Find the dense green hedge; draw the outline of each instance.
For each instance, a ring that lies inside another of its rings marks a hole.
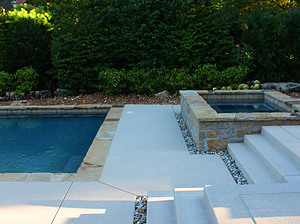
[[[137,93],[151,93],[164,90],[167,90],[171,92],[175,92],[181,89],[211,89],[214,87],[220,87],[228,85],[232,85],[242,83],[245,79],[247,72],[247,68],[239,66],[229,67],[221,71],[217,68],[216,64],[205,64],[197,67],[196,69],[192,70],[182,68],[180,69],[175,68],[173,69],[169,69],[163,66],[163,67],[148,70],[142,69],[140,70],[136,69],[128,71],[125,70],[109,69],[99,72],[99,84],[98,89],[106,94]]]
[[[273,9],[268,9],[270,10],[256,11],[252,12],[247,19],[246,24],[247,26],[244,33],[244,41],[255,50],[253,56],[256,69],[250,75],[254,78],[258,78],[262,81],[300,81],[300,10],[290,10],[283,13]]]
[[[52,17],[49,11],[41,7],[39,8],[24,4],[26,5],[17,5],[12,11],[7,11],[0,15],[0,53],[0,69],[10,73],[14,73],[19,69],[25,67],[33,67],[40,75],[40,88],[49,88],[52,80],[52,75],[48,72],[52,69],[51,54],[51,35],[52,25],[50,21]]]
[[[235,45],[233,37],[230,33],[227,21],[217,8],[210,4],[195,0],[188,1],[166,0],[113,0],[109,1],[99,0],[81,1],[76,4],[64,4],[56,14],[56,25],[53,35],[54,40],[52,45],[53,61],[54,65],[57,69],[57,76],[60,86],[81,92],[94,91],[97,86],[98,73],[109,68],[130,70],[135,68],[152,69],[164,66],[169,69],[186,67],[187,68],[196,68],[199,64],[216,63],[221,70],[234,64],[233,49]]]
[[[100,90],[108,94],[129,93],[151,93],[166,89],[172,92],[182,89],[210,89],[256,79],[263,81],[300,81],[300,9],[296,0],[287,1],[265,0],[158,0],[54,0],[50,1],[40,0],[31,0],[31,2],[44,7],[19,6],[11,12],[0,13],[0,71],[5,70],[0,76],[0,89],[6,89],[10,87],[3,80],[10,82],[7,73],[12,74],[22,67],[32,67],[39,75],[40,88],[48,88],[54,80],[58,87],[68,89],[72,92],[88,93]],[[52,10],[51,15],[48,9]]]

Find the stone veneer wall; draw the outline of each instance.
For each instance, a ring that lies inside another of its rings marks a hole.
[[[280,125],[296,125],[300,124],[300,116],[294,116],[290,114],[294,109],[299,111],[300,107],[299,102],[281,93],[274,91],[251,90],[239,91],[199,91],[189,90],[187,91],[180,91],[181,97],[181,108],[183,117],[196,145],[203,150],[222,150],[226,149],[228,143],[239,142],[243,142],[244,135],[249,134],[256,134],[261,132],[261,126]],[[212,98],[215,94],[220,96],[216,97],[220,100],[228,101],[247,100],[254,101],[263,99],[289,111],[290,112],[257,113],[222,113],[218,114],[204,99]]]

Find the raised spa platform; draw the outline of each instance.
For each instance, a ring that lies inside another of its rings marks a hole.
[[[244,135],[249,134],[256,134],[261,132],[261,126],[280,125],[296,125],[300,124],[300,113],[294,113],[300,110],[300,100],[297,100],[279,92],[271,90],[226,90],[224,91],[190,90],[180,91],[181,99],[181,108],[183,117],[196,145],[203,150],[225,150],[228,143],[243,142]],[[231,102],[234,104],[238,102],[262,102],[273,105],[275,107],[280,111],[286,111],[284,112],[257,112],[247,113],[243,112],[239,113],[217,113],[209,103],[211,102],[219,102],[227,104]]]

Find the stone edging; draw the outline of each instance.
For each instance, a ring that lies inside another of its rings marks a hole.
[[[261,126],[278,125],[296,125],[300,124],[300,114],[294,114],[292,110],[300,111],[300,103],[294,99],[277,91],[255,90],[210,91],[204,90],[197,91],[193,90],[188,90],[186,91],[180,91],[182,115],[196,145],[201,150],[225,150],[228,143],[242,142],[245,134],[256,134],[261,132]],[[234,100],[237,95],[248,100],[254,100],[258,97],[261,98],[261,96],[266,100],[280,107],[287,109],[289,112],[257,113],[218,113],[208,104],[204,98],[217,96],[216,95],[223,97],[227,100]]]

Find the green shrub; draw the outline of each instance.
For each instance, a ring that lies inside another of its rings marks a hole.
[[[0,53],[0,69],[14,74],[19,68],[28,67],[34,68],[40,75],[39,79],[41,88],[48,88],[52,80],[52,76],[48,71],[52,68],[50,44],[51,44],[51,35],[52,25],[50,21],[52,17],[49,11],[42,7],[35,7],[26,4],[22,5],[17,5],[13,10],[5,12],[4,14],[0,15]]]
[[[198,87],[200,86],[201,89],[210,89],[215,86],[218,86],[218,84],[220,80],[220,72],[217,68],[217,65],[215,64],[206,64],[198,66],[194,73],[195,79],[198,84],[197,88]]]
[[[197,84],[190,86],[194,89],[211,89],[214,87],[219,87],[231,85],[235,85],[245,80],[247,73],[248,68],[241,66],[237,66],[229,67],[221,71],[217,69],[217,65],[215,64],[204,64],[206,65],[201,65],[195,70],[194,75],[194,82]]]
[[[14,78],[13,75],[10,74],[6,72],[2,71],[0,71],[0,94],[2,94],[6,92],[6,91],[10,91],[12,86],[14,82]]]
[[[237,64],[243,67],[249,68],[248,69],[248,73],[252,73],[255,72],[255,68],[256,68],[255,64],[255,60],[254,56],[255,52],[253,48],[250,47],[246,44],[241,45],[243,46],[239,46],[235,49],[236,55],[236,59],[235,59]]]
[[[110,69],[104,70],[99,73],[99,82],[98,86],[99,90],[106,94],[110,94],[147,93],[145,94],[160,92],[158,91],[167,90],[172,93],[176,92],[183,89],[212,89],[212,87],[218,87],[230,85],[234,86],[244,81],[247,73],[247,68],[240,66],[229,67],[220,72],[217,68],[216,64],[204,64],[206,65],[201,65],[195,70],[191,70],[186,68],[174,69],[169,69],[163,66],[159,68],[148,70],[143,69],[125,70]]]
[[[243,17],[246,17],[254,11],[258,11],[268,9],[272,9],[278,11],[285,11],[289,10],[290,7],[294,7],[298,5],[300,2],[299,0],[230,0],[228,1],[227,1],[230,5],[234,5],[237,10],[238,8],[238,10]]]
[[[190,69],[184,68],[177,68],[170,70],[165,76],[165,83],[164,85],[166,90],[170,91],[171,92],[176,92],[179,90],[183,90],[192,89],[196,88],[196,85],[195,78],[190,71]]]
[[[300,47],[299,43],[300,29],[300,10],[297,10],[282,12],[272,9],[264,11],[256,11],[250,14],[247,20],[244,35],[244,40],[250,47],[254,49],[254,61],[256,69],[250,73],[250,79],[259,79],[264,82],[269,81],[300,81],[300,75],[299,71],[300,67],[299,56]]]
[[[212,4],[206,4],[214,1],[204,1],[150,0],[141,1],[135,0],[113,0],[109,1],[97,0],[88,0],[84,1],[78,1],[74,4],[66,4],[62,3],[61,7],[56,13],[55,28],[53,33],[52,52],[54,65],[57,70],[57,77],[60,87],[67,88],[76,92],[92,92],[96,89],[99,72],[109,69],[125,70],[130,71],[144,69],[143,79],[148,81],[144,82],[145,88],[151,92],[163,88],[165,69],[170,70],[184,68],[193,69],[200,64],[217,63],[220,70],[221,69],[235,65],[233,49],[235,45],[231,32],[234,28],[228,24],[230,20],[226,19],[219,9]]]
[[[226,69],[223,70],[220,74],[220,82],[217,86],[235,85],[244,82],[247,74],[247,70],[249,70],[245,67],[239,66],[233,66],[235,67],[230,67]]]
[[[24,67],[24,68],[17,70],[17,71],[14,77],[15,79],[15,84],[14,82],[15,89],[18,94],[23,93],[27,93],[34,89],[38,86],[38,75],[36,71],[32,68]]]
[[[100,91],[101,91],[105,94],[118,94],[131,92],[129,90],[131,83],[132,85],[131,80],[133,77],[129,75],[129,73],[124,70],[109,69],[107,70],[101,71],[99,74],[99,83],[98,87]]]

